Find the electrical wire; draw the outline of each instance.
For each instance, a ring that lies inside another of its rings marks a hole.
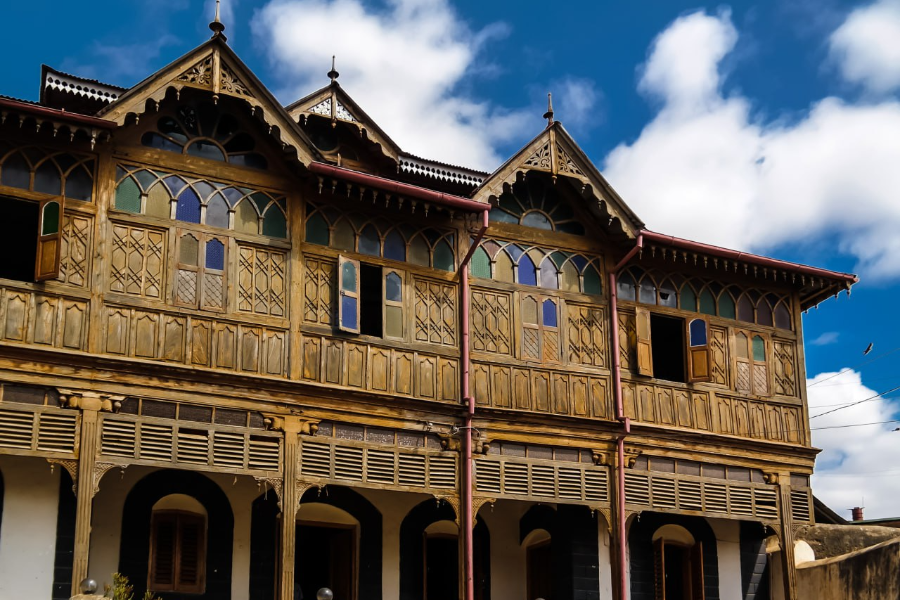
[[[900,385],[893,388],[856,402],[849,403],[848,405],[823,412],[816,415],[810,416],[810,420],[819,417],[829,414],[866,402],[871,401],[898,390],[900,390]]]
[[[853,371],[859,367],[864,366],[889,355],[900,350],[900,346],[895,348],[870,359],[849,367],[843,369],[837,373],[816,382],[807,387],[814,387],[817,385],[846,373]]]
[[[875,422],[868,423],[852,424],[829,426],[819,427],[815,428],[811,428],[811,431],[845,428],[876,425],[894,423],[900,423],[900,419],[894,419],[896,420],[891,420]]]

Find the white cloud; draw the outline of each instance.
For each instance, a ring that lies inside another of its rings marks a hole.
[[[290,82],[289,92],[298,98],[325,85],[332,54],[336,55],[341,84],[388,134],[409,152],[457,164],[492,169],[503,161],[496,149],[498,145],[540,128],[540,112],[505,109],[458,89],[465,75],[490,72],[485,44],[507,33],[507,26],[497,23],[475,32],[457,16],[447,0],[388,0],[383,7],[369,7],[360,0],[273,0],[256,13],[251,28],[284,80]]]
[[[829,40],[830,55],[837,65],[843,77],[849,82],[861,85],[869,91],[878,94],[886,93],[900,87],[900,0],[881,0],[852,11],[842,25],[833,32]]]
[[[808,341],[809,344],[815,346],[821,346],[833,344],[837,342],[839,337],[839,332],[831,331],[823,333],[814,339]]]
[[[846,425],[883,422],[897,419],[897,409],[888,401],[880,397],[811,420],[813,445],[823,450],[818,457],[812,485],[814,493],[830,507],[849,520],[849,508],[865,505],[865,518],[884,518],[898,516],[896,500],[900,495],[900,431],[894,432],[900,423],[889,423],[852,427]],[[808,381],[810,414],[814,416],[847,404],[870,398],[885,390],[873,390],[862,384],[860,372],[849,370],[834,378],[835,373],[822,373]]]
[[[621,144],[606,157],[605,175],[637,213],[653,216],[650,228],[685,237],[744,250],[767,251],[782,244],[802,242],[831,234],[838,249],[857,258],[857,269],[870,278],[900,276],[900,206],[895,192],[900,186],[900,104],[894,100],[854,106],[832,96],[815,103],[798,122],[764,121],[752,114],[750,98],[722,93],[721,61],[733,49],[738,37],[727,13],[714,16],[699,11],[676,20],[656,38],[638,88],[661,99],[661,109],[632,144]]]

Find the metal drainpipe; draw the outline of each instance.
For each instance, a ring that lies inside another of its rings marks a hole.
[[[619,585],[619,600],[627,600],[626,544],[625,513],[624,505],[625,495],[625,477],[624,444],[625,437],[630,433],[630,419],[624,415],[624,408],[622,399],[621,386],[618,315],[617,306],[617,273],[643,248],[643,234],[639,231],[635,246],[626,255],[612,270],[609,275],[610,287],[611,328],[613,363],[614,395],[616,414],[616,419],[623,424],[623,432],[617,438],[617,476],[616,493]]]
[[[470,330],[469,319],[470,305],[469,282],[469,263],[489,224],[488,209],[482,212],[482,226],[472,243],[467,254],[461,264],[461,286],[462,326],[461,345],[462,379],[461,386],[463,401],[467,404],[463,432],[463,464],[461,481],[462,493],[460,512],[460,527],[464,543],[464,600],[474,600],[474,580],[473,537],[472,492],[473,477],[472,450],[473,443],[472,424],[475,408],[475,399],[471,396],[469,380],[470,374],[470,353],[469,346]]]

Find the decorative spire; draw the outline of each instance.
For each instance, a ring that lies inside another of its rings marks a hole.
[[[332,61],[332,66],[331,70],[326,75],[331,79],[332,83],[335,83],[339,76],[339,72],[336,71],[335,66],[335,57],[333,54]]]
[[[215,12],[215,16],[214,21],[210,22],[209,25],[210,30],[213,31],[213,38],[220,37],[224,40],[226,39],[224,34],[225,26],[220,20],[220,0],[216,0]]]
[[[548,127],[554,123],[554,113],[552,105],[552,94],[548,92],[548,108],[547,112],[542,117],[548,121]]]

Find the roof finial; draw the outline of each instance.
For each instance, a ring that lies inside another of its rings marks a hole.
[[[547,112],[542,117],[548,121],[548,127],[554,123],[554,113],[552,105],[552,93],[548,93],[548,108]]]
[[[339,76],[339,72],[336,71],[335,66],[335,57],[333,54],[332,61],[332,66],[331,70],[326,75],[331,79],[332,83],[335,83]]]
[[[215,16],[214,21],[210,22],[209,25],[210,30],[213,31],[213,38],[221,36],[224,41],[225,37],[223,33],[225,29],[225,25],[220,21],[220,0],[216,0],[215,11]]]

